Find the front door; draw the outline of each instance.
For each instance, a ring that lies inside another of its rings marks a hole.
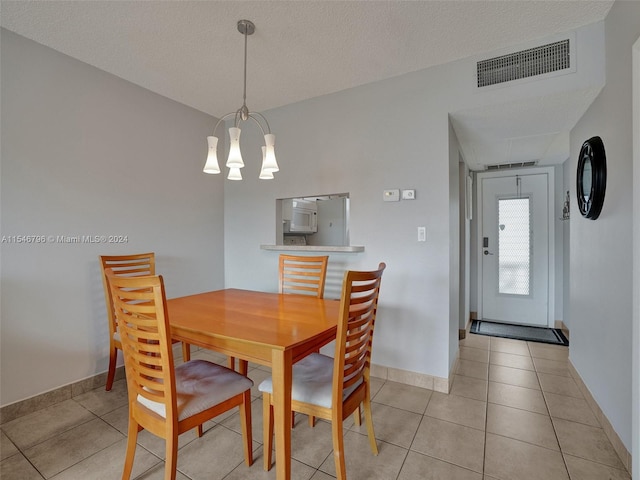
[[[485,176],[480,178],[482,218],[480,240],[481,244],[482,294],[482,318],[486,320],[549,327],[549,179],[547,173],[522,174],[494,177]]]

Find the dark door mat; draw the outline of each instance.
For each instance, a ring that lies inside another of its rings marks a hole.
[[[475,334],[506,338],[536,342],[568,346],[569,342],[560,329],[527,326],[507,324],[492,322],[481,320],[473,320],[470,332]]]

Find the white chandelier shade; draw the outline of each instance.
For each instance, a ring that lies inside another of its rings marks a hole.
[[[208,146],[208,155],[205,166],[203,170],[205,173],[212,174],[218,174],[221,172],[219,166],[217,158],[217,148],[218,138],[214,136],[207,136]]]
[[[266,145],[261,147],[262,151],[262,155],[263,157],[261,170],[259,178],[262,179],[272,179],[274,178],[273,171],[268,170],[265,168],[266,160],[266,153],[267,149]]]
[[[229,130],[229,135],[230,143],[228,159],[226,165],[229,169],[236,168],[240,169],[244,167],[244,162],[243,162],[239,143],[240,139],[241,129],[236,127],[230,127]]]
[[[274,146],[275,148],[275,135],[271,134],[264,135],[265,141],[265,150],[262,169],[269,172],[278,172],[279,168],[276,160]]]
[[[256,26],[249,20],[240,20],[237,25],[238,31],[244,35],[245,39],[244,62],[244,83],[243,106],[235,112],[229,113],[220,118],[215,127],[212,136],[207,137],[208,143],[208,156],[202,172],[216,175],[221,172],[217,157],[217,150],[218,138],[215,133],[222,122],[231,116],[235,116],[234,125],[229,130],[229,152],[226,165],[229,169],[228,180],[242,180],[240,169],[245,167],[240,149],[240,138],[241,130],[239,126],[241,122],[251,119],[257,124],[264,136],[265,144],[262,148],[263,152],[262,166],[259,177],[261,179],[274,179],[273,173],[279,171],[275,153],[275,135],[271,133],[269,125],[265,117],[257,112],[250,112],[246,104],[247,41],[247,36],[253,34]]]
[[[233,167],[229,169],[229,173],[227,177],[230,180],[242,180],[242,177],[240,169],[241,168]]]

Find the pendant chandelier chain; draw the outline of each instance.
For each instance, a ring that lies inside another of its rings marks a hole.
[[[243,105],[241,109],[241,117],[244,122],[248,119],[248,112],[249,114],[248,108],[246,105],[247,76],[247,56],[248,32],[249,28],[245,25],[244,30],[244,80],[243,101]]]

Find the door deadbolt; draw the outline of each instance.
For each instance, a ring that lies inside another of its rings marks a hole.
[[[488,255],[493,255],[493,253],[491,253],[487,250],[484,250],[484,254],[485,256]]]

